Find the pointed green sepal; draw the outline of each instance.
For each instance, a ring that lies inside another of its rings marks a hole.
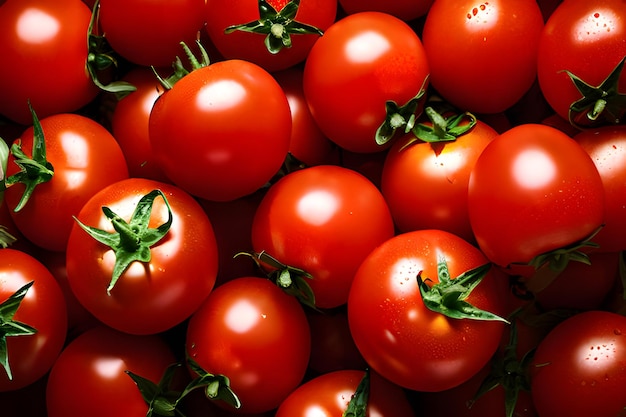
[[[210,65],[210,59],[206,50],[199,39],[197,39],[196,44],[200,52],[201,59],[198,59],[194,54],[190,47],[184,42],[179,42],[191,66],[191,70],[186,69],[181,60],[180,57],[175,57],[174,61],[172,64],[173,72],[167,77],[163,77],[159,75],[155,68],[151,67],[153,72],[160,83],[166,90],[170,90],[178,81],[191,72]]]
[[[184,417],[183,413],[177,409],[178,401],[181,396],[182,392],[172,390],[171,387],[176,371],[180,369],[182,365],[179,362],[171,365],[167,368],[158,384],[147,379],[128,370],[124,371],[134,380],[144,400],[148,406],[148,410],[146,417],[160,416],[165,417],[179,416]]]
[[[431,124],[417,123],[412,130],[416,138],[425,142],[434,143],[453,141],[472,130],[477,121],[475,116],[471,113],[467,112],[445,116],[438,112],[433,107],[429,106],[424,109],[424,114],[430,119]],[[464,120],[469,120],[464,124],[460,124]]]
[[[192,391],[199,388],[204,388],[205,396],[211,400],[221,400],[237,409],[241,407],[241,403],[238,397],[231,388],[229,378],[220,374],[215,375],[207,372],[196,362],[188,356],[187,358],[188,364],[192,371],[199,375],[189,383],[185,388],[178,400],[179,402]]]
[[[102,211],[111,222],[115,232],[112,233],[83,224],[75,217],[78,225],[97,241],[111,248],[115,253],[116,259],[111,280],[107,289],[109,295],[120,277],[134,261],[149,262],[151,258],[150,248],[161,240],[168,232],[173,221],[173,216],[167,197],[159,190],[153,190],[140,199],[132,215],[129,223],[113,212],[107,207],[102,207]],[[154,201],[159,196],[163,199],[168,211],[168,220],[156,228],[148,228]]]
[[[365,373],[349,402],[347,409],[342,413],[342,417],[365,417],[367,414],[367,409],[369,400],[370,386],[370,373],[369,369],[366,369]]]

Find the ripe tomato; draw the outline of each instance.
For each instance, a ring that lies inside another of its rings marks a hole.
[[[492,0],[481,2],[473,0],[435,0],[427,15],[423,30],[423,41],[431,71],[430,83],[442,97],[462,110],[480,113],[495,113],[503,111],[515,104],[531,86],[536,76],[536,59],[543,22],[541,11],[535,0],[510,1],[504,0]]]
[[[392,382],[409,389],[420,391],[440,391],[454,387],[471,378],[486,364],[498,348],[504,327],[501,321],[450,318],[425,306],[416,277],[420,276],[434,284],[441,281],[439,275],[442,259],[447,263],[450,281],[454,283],[459,275],[487,264],[487,259],[477,248],[459,237],[448,232],[431,229],[424,229],[397,235],[378,246],[365,259],[355,275],[348,299],[348,316],[350,328],[356,345],[371,368]],[[467,298],[467,302],[482,310],[501,315],[503,297],[502,287],[495,279],[501,276],[488,271]]]
[[[376,247],[394,234],[394,227],[390,212],[380,191],[365,177],[349,169],[331,165],[320,165],[292,172],[282,178],[269,189],[256,211],[252,227],[252,242],[254,251],[267,253],[285,265],[301,269],[314,276],[308,282],[315,296],[315,305],[320,308],[330,308],[345,304],[353,277],[362,260]]]
[[[604,217],[604,190],[600,175],[589,155],[571,138],[559,130],[541,124],[525,124],[516,126],[495,138],[483,151],[476,162],[470,176],[468,192],[468,209],[471,226],[480,248],[491,261],[502,267],[529,263],[536,257],[583,241],[591,236],[602,225]]]
[[[286,69],[304,61],[313,45],[321,35],[312,29],[316,28],[323,32],[335,21],[338,3],[334,0],[269,0],[265,1],[251,0],[208,0],[206,12],[206,29],[210,39],[220,53],[227,59],[243,59],[254,63],[271,72]],[[264,28],[264,30],[256,33],[242,30],[226,30],[234,26],[247,24],[255,21],[257,29]],[[270,40],[279,44],[278,51],[270,51],[267,45]],[[296,30],[301,24],[312,26],[310,30],[303,33]],[[284,46],[280,40],[286,37],[291,40],[290,46]],[[292,11],[296,9],[295,16],[284,15],[288,10]]]
[[[3,58],[4,65],[0,66],[0,89],[2,96],[0,103],[0,114],[23,125],[29,125],[32,120],[28,105],[29,100],[41,118],[54,114],[74,111],[84,106],[96,97],[98,90],[91,80],[86,68],[88,53],[87,40],[88,28],[91,17],[91,10],[80,0],[60,0],[51,2],[44,0],[8,0],[0,9],[0,54]]]
[[[56,361],[49,375],[46,390],[47,413],[49,417],[85,416],[100,417],[118,415],[129,417],[145,417],[148,412],[148,406],[134,381],[125,371],[130,371],[153,382],[157,385],[168,366],[175,363],[176,359],[170,348],[159,335],[141,336],[125,334],[104,326],[99,326],[86,331],[68,344]],[[72,390],[67,389],[68,380],[75,384]]]
[[[84,116],[72,113],[63,113],[49,116],[40,120],[43,137],[32,127],[28,128],[14,144],[20,144],[23,152],[28,156],[36,156],[33,152],[40,147],[40,141],[44,141],[45,153],[44,158],[51,164],[54,172],[50,180],[36,185],[30,199],[16,212],[27,187],[22,182],[11,185],[5,192],[5,199],[14,222],[24,236],[36,245],[48,250],[63,252],[66,248],[67,242],[73,223],[72,216],[76,215],[89,198],[105,186],[128,177],[128,172],[122,151],[115,139],[103,126]],[[9,155],[7,174],[10,176],[21,171],[14,155]]]
[[[13,391],[27,386],[42,378],[51,368],[63,348],[67,332],[67,314],[65,302],[60,287],[48,269],[35,258],[18,250],[8,248],[0,250],[0,298],[3,330],[0,346],[0,353],[3,367],[0,367],[0,391]],[[10,297],[32,281],[18,305],[9,302]],[[21,323],[35,330],[34,334],[22,331],[23,327],[14,323]],[[7,372],[11,371],[11,379]]]
[[[434,0],[396,0],[384,2],[376,0],[339,0],[339,4],[344,12],[348,14],[352,14],[360,12],[371,11],[376,11],[390,14],[407,22],[426,15]]]
[[[300,384],[306,370],[310,352],[310,332],[304,311],[296,299],[286,294],[268,279],[255,277],[241,277],[227,282],[216,288],[189,320],[186,339],[186,354],[208,373],[225,375],[230,381],[230,386],[241,401],[240,412],[259,413],[274,409]]]
[[[144,66],[169,66],[180,52],[180,42],[183,41],[189,44],[193,44],[199,31],[203,29],[205,5],[204,0],[179,0],[175,1],[141,0],[100,0],[99,13],[99,23],[102,31],[110,46],[120,55],[131,62]]]
[[[386,112],[387,101],[393,101],[398,108],[404,106],[419,95],[426,86],[429,67],[424,49],[418,36],[407,23],[389,14],[377,12],[363,12],[349,15],[335,22],[313,46],[305,63],[303,83],[304,92],[313,117],[325,135],[339,146],[350,151],[361,152],[375,152],[382,149],[376,141],[377,129],[394,114],[399,117],[398,111]],[[414,108],[407,113],[415,114],[419,109],[419,102],[413,102]],[[401,117],[408,123],[409,114]]]
[[[431,143],[416,140],[412,132],[395,141],[388,153],[383,168],[381,189],[390,209],[397,228],[403,232],[428,228],[434,228],[448,231],[470,241],[474,239],[467,212],[467,190],[471,171],[480,154],[490,141],[497,136],[497,131],[478,119],[471,130],[452,141]]]
[[[366,372],[360,370],[354,370],[350,369],[336,371],[323,374],[308,381],[292,392],[278,407],[275,417],[339,416],[345,413],[349,403]],[[366,387],[368,395],[367,407],[365,413],[356,415],[369,416],[380,416],[411,417],[415,415],[403,390],[398,386],[384,379],[374,372],[370,372],[369,383]]]
[[[149,125],[150,141],[158,163],[171,181],[194,196],[209,200],[222,201],[232,200],[252,193],[265,185],[280,168],[288,152],[291,133],[291,115],[288,101],[281,87],[270,74],[255,64],[241,60],[228,60],[215,63],[195,70],[185,76],[156,100],[150,116]]]
[[[103,323],[121,331],[136,334],[149,334],[162,332],[180,323],[191,315],[210,293],[215,283],[218,259],[216,242],[211,223],[199,203],[188,194],[173,185],[140,178],[132,178],[109,185],[96,194],[84,205],[77,218],[82,224],[100,229],[108,233],[115,233],[120,224],[114,226],[101,207],[107,207],[124,221],[129,221],[140,200],[154,190],[161,190],[162,196],[154,199],[151,210],[142,221],[135,217],[131,225],[134,230],[119,245],[119,255],[110,247],[96,240],[77,223],[73,227],[68,243],[66,255],[67,278],[73,292],[84,307]],[[116,261],[129,252],[134,255],[137,251],[144,256],[147,250],[149,257],[142,256],[129,264],[127,269],[118,271]],[[164,236],[149,248],[142,246],[136,249],[134,244],[146,245],[159,228],[168,222],[171,215],[171,226]],[[115,272],[122,272],[117,282],[112,281]],[[148,226],[151,231],[140,230]],[[166,196],[169,208],[165,203]]]
[[[566,120],[570,118],[569,110],[571,105],[582,97],[566,71],[570,72],[591,86],[599,86],[626,55],[626,9],[622,0],[569,0],[561,3],[553,12],[547,21],[539,43],[538,58],[538,79],[543,95],[555,111]],[[626,71],[622,71],[616,86],[621,93],[626,92]],[[590,120],[585,121],[586,115],[579,121],[586,125]],[[603,95],[602,100],[611,98]],[[604,113],[608,116],[608,107]]]
[[[577,314],[556,326],[542,341],[536,350],[531,368],[531,388],[532,398],[538,414],[542,417],[563,416],[579,417],[588,416],[623,416],[626,393],[624,389],[626,382],[626,317],[614,313],[594,310]]]

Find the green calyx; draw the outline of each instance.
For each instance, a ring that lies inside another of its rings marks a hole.
[[[267,0],[259,0],[258,4],[260,19],[243,24],[231,25],[225,29],[225,33],[227,34],[237,31],[262,34],[266,35],[264,43],[267,49],[271,54],[277,54],[284,48],[290,48],[292,45],[291,34],[313,34],[324,35],[321,30],[313,26],[296,21],[295,18],[299,8],[300,0],[291,0],[278,12]]]
[[[187,361],[191,370],[199,375],[187,385],[181,395],[179,401],[192,391],[199,388],[204,388],[205,396],[211,400],[221,400],[237,409],[241,408],[241,403],[238,397],[231,388],[229,378],[220,374],[215,375],[207,372],[195,361],[188,357]]]
[[[34,281],[30,281],[19,289],[0,305],[0,363],[6,371],[9,380],[13,379],[12,373],[10,368],[7,347],[7,337],[28,336],[37,333],[37,330],[27,324],[14,320],[15,314],[25,296],[34,283]]]
[[[37,185],[50,181],[53,177],[54,173],[54,167],[46,160],[46,148],[44,134],[38,117],[29,102],[29,106],[33,119],[33,130],[34,128],[32,156],[30,157],[23,152],[21,145],[21,141],[16,141],[10,148],[11,154],[13,155],[15,164],[19,166],[20,170],[19,172],[4,179],[2,186],[2,191],[17,183],[21,183],[25,185],[25,189],[20,200],[14,209],[15,213],[19,211],[26,205]]]
[[[626,55],[601,84],[597,86],[590,85],[569,71],[564,70],[583,97],[570,105],[568,114],[569,120],[572,125],[582,129],[602,125],[623,123],[623,119],[626,113],[626,94],[620,93],[618,88],[620,79],[626,59]]]
[[[364,417],[367,415],[367,411],[370,389],[370,373],[369,369],[366,369],[365,373],[349,402],[347,409],[342,413],[342,417]]]
[[[316,309],[314,293],[306,280],[314,279],[311,274],[301,269],[286,265],[264,251],[257,253],[240,252],[234,256],[245,255],[251,257],[259,269],[273,282],[280,288],[288,294],[297,298],[299,302],[311,308]]]
[[[477,308],[466,301],[470,294],[481,281],[491,268],[490,262],[465,272],[454,279],[451,279],[445,258],[440,257],[437,264],[438,270],[438,283],[430,286],[426,283],[430,279],[422,280],[421,275],[421,271],[417,276],[417,280],[424,305],[430,310],[436,312],[440,313],[450,318],[459,319],[466,319],[509,322],[507,320],[493,313]]]
[[[102,211],[111,222],[115,232],[111,233],[84,224],[75,217],[78,225],[97,241],[108,246],[114,251],[116,258],[111,281],[107,289],[109,295],[120,277],[134,261],[149,262],[151,258],[150,247],[156,244],[166,235],[170,228],[173,220],[172,212],[166,197],[161,190],[153,190],[140,199],[128,223],[107,207],[102,207]],[[156,228],[148,228],[154,201],[159,196],[163,199],[168,211],[168,220]]]
[[[191,66],[191,70],[186,69],[181,61],[180,57],[176,57],[176,58],[172,65],[173,73],[169,76],[165,78],[159,75],[154,67],[151,67],[155,75],[163,87],[167,90],[173,89],[174,84],[191,72],[210,65],[210,60],[207,52],[199,40],[195,40],[201,55],[201,61],[197,58],[185,42],[180,42],[181,47],[182,47]]]

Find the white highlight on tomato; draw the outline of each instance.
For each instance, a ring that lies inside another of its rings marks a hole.
[[[316,226],[320,226],[326,223],[333,218],[338,208],[339,204],[334,195],[325,191],[319,190],[307,194],[298,201],[297,208],[297,212],[301,219],[308,223]]]
[[[28,43],[37,44],[46,42],[52,39],[58,34],[61,25],[55,17],[42,10],[35,8],[29,8],[23,11],[16,24],[16,31],[19,38]]]
[[[374,61],[384,55],[389,50],[391,46],[388,40],[379,34],[373,31],[367,31],[353,38],[346,44],[345,49],[346,54],[349,56],[351,61],[361,63],[365,63]]]
[[[610,10],[600,9],[578,21],[578,22],[572,29],[574,38],[581,42],[593,42],[598,41],[612,31],[618,30],[621,19]]]
[[[96,360],[93,366],[96,370],[97,374],[104,378],[109,379],[117,377],[126,367],[125,363],[122,359],[118,358],[110,357],[112,358],[104,358]]]
[[[557,170],[552,159],[542,151],[538,150],[527,150],[518,155],[513,162],[512,169],[512,173],[517,183],[526,188],[534,189],[543,187],[553,181]]]
[[[213,82],[201,87],[196,97],[196,105],[200,108],[207,111],[226,110],[237,106],[246,96],[246,89],[238,82],[234,80],[222,80]]]
[[[230,307],[226,313],[225,318],[225,324],[233,331],[237,333],[245,333],[249,331],[257,324],[260,319],[264,318],[256,307],[250,302],[246,300],[241,300]]]

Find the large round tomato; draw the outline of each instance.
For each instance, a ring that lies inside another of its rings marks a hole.
[[[440,391],[454,387],[469,379],[485,366],[497,349],[504,329],[503,323],[498,320],[477,320],[469,318],[451,318],[428,308],[422,298],[418,276],[427,286],[443,282],[446,275],[448,283],[455,283],[463,273],[488,266],[488,261],[478,249],[459,237],[448,232],[431,229],[424,229],[397,235],[375,248],[362,263],[354,278],[348,300],[348,315],[351,332],[358,348],[372,369],[391,381],[408,389],[420,391]],[[465,300],[479,310],[502,315],[502,287],[495,278],[502,277],[488,270]],[[440,273],[443,263],[447,264],[447,273]]]
[[[29,176],[24,182],[19,182],[12,185],[5,191],[6,202],[15,223],[25,237],[35,244],[45,249],[61,252],[65,251],[70,232],[74,222],[72,216],[75,216],[90,197],[103,188],[115,182],[128,178],[128,171],[122,150],[111,133],[98,123],[87,117],[72,113],[63,113],[49,116],[40,120],[43,137],[34,138],[38,134],[33,127],[28,128],[14,144],[20,144],[23,152],[28,156],[36,159],[41,145],[45,147],[44,159],[51,165],[54,172],[50,180],[36,185],[32,194],[23,207],[21,201],[27,187],[25,183],[36,181]],[[15,163],[17,157],[9,155],[7,173],[10,177],[23,169]],[[41,177],[46,178],[45,172]]]
[[[0,51],[4,64],[0,66],[0,89],[2,96],[0,103],[0,114],[24,125],[29,125],[32,120],[28,106],[29,101],[42,118],[53,114],[74,111],[82,107],[94,99],[98,91],[91,80],[86,68],[88,54],[87,35],[91,15],[90,10],[81,0],[8,0],[0,9]]]
[[[427,83],[429,67],[421,41],[413,29],[405,22],[389,14],[378,12],[362,12],[346,16],[334,23],[314,45],[305,63],[303,85],[306,98],[315,121],[330,140],[349,151],[364,152],[374,152],[382,149],[376,140],[378,128],[385,123],[387,116],[399,115],[398,111],[387,112],[387,101],[393,101],[397,107],[402,107],[418,96]],[[403,115],[405,122],[409,121],[410,115],[419,111],[419,103],[414,103],[414,109]]]
[[[117,182],[103,189],[90,199],[76,217],[84,226],[100,229],[108,236],[121,230],[120,222],[131,222],[122,233],[117,234],[110,246],[97,240],[77,223],[73,226],[66,252],[67,278],[72,290],[83,306],[102,322],[121,331],[137,334],[151,334],[165,331],[187,319],[199,306],[213,289],[217,273],[218,259],[216,242],[211,223],[199,203],[188,194],[173,185],[140,178],[133,178]],[[124,270],[118,263],[128,258],[129,254],[136,255]],[[142,203],[141,210],[138,206],[148,194],[152,196],[151,208]],[[113,223],[102,208],[106,207],[115,214]],[[163,226],[171,221],[170,227],[163,233]],[[135,215],[135,210],[144,214],[141,218]],[[154,239],[158,232],[163,236],[159,239]],[[152,193],[156,190],[160,191],[159,196]]]
[[[50,369],[55,362],[64,345],[67,332],[67,312],[64,297],[58,284],[48,269],[32,256],[17,250],[7,248],[0,250],[0,309],[3,329],[0,344],[0,355],[3,363],[0,369],[0,391],[13,391],[33,383],[43,377]],[[14,303],[10,297],[22,297],[18,304]],[[26,332],[26,325],[31,330]]]
[[[345,304],[353,277],[362,260],[376,247],[394,234],[394,227],[390,212],[380,191],[365,177],[349,169],[331,165],[320,165],[293,172],[285,176],[270,188],[256,211],[252,227],[252,247],[257,253],[265,252],[285,265],[301,269],[312,275],[312,279],[307,281],[314,293],[316,307],[330,308]]]
[[[185,76],[156,100],[149,121],[149,135],[156,159],[167,176],[171,181],[192,195],[209,200],[223,201],[232,200],[252,193],[265,185],[280,168],[288,152],[291,133],[291,115],[288,101],[281,87],[270,74],[255,64],[241,60],[228,60],[215,63],[195,70]]]
[[[479,113],[495,113],[503,111],[515,104],[531,86],[536,76],[537,51],[543,24],[541,11],[535,0],[510,1],[506,0],[435,0],[427,15],[423,30],[423,41],[431,71],[431,84],[444,98],[461,109]]]
[[[618,416],[623,415],[626,402],[626,392],[623,388],[626,384],[626,317],[614,313],[595,310],[578,314],[562,322],[549,333],[537,347],[531,367],[531,390],[534,406],[541,417],[569,416],[574,417],[599,416]]]
[[[230,381],[230,386],[241,402],[241,412],[258,413],[274,409],[299,385],[305,374],[310,354],[310,331],[304,311],[296,299],[286,294],[268,279],[255,277],[241,277],[227,282],[216,288],[201,307],[194,313],[188,324],[186,340],[186,351],[188,356],[207,372],[226,376]]]
[[[560,130],[541,124],[525,124],[516,126],[495,138],[483,151],[476,162],[470,176],[468,195],[468,207],[471,226],[480,248],[491,261],[503,267],[519,263],[528,263],[538,256],[584,241],[600,228],[604,219],[604,190],[601,178],[592,160],[579,144]]]
[[[49,417],[87,416],[98,417],[121,415],[129,417],[145,417],[148,412],[148,405],[144,399],[135,381],[125,372],[129,371],[158,385],[168,366],[176,363],[176,358],[168,345],[158,336],[140,336],[121,333],[104,326],[99,326],[85,332],[69,343],[58,358],[53,367],[48,378],[46,389],[47,412]],[[72,388],[68,390],[68,383],[72,384]]]
[[[591,86],[599,86],[626,55],[626,8],[622,0],[569,0],[561,3],[553,12],[547,21],[539,43],[538,58],[538,80],[545,98],[552,107],[561,117],[568,119],[571,105],[583,97],[570,78],[567,71]],[[626,90],[626,71],[622,71],[615,86],[623,94]],[[586,113],[577,122],[584,124],[591,122],[585,121]],[[608,99],[603,94],[595,98]],[[605,113],[609,116],[607,107]],[[608,89],[605,85],[604,92]]]

